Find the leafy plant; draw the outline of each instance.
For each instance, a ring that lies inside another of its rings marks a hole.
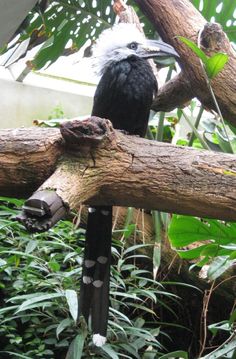
[[[171,220],[168,233],[172,246],[177,249],[178,253],[183,259],[193,260],[199,260],[195,265],[202,266],[207,263],[210,263],[208,270],[208,277],[212,280],[216,279],[220,275],[235,264],[236,258],[236,224],[210,219],[200,219],[196,217],[178,215],[174,215]],[[191,244],[198,242],[198,246],[191,249]]]
[[[104,29],[109,28],[115,21],[115,14],[112,8],[113,0],[105,0],[101,1],[93,0],[57,0],[49,3],[44,12],[40,11],[40,6],[36,5],[28,15],[26,23],[29,25],[22,28],[19,34],[20,36],[15,38],[15,42],[1,49],[1,53],[5,53],[22,42],[28,39],[28,47],[26,51],[31,49],[40,44],[41,47],[30,64],[35,71],[45,66],[48,67],[61,56],[67,56],[78,51],[90,40],[90,43],[94,41]],[[145,29],[147,36],[154,35],[154,28],[144,16],[140,12],[138,8],[132,0],[130,2],[141,16],[141,19],[145,25]],[[15,61],[20,59],[16,57]]]
[[[0,284],[1,298],[0,321],[0,350],[2,355],[8,354],[17,358],[60,358],[64,356],[68,359],[92,356],[96,355],[102,358],[116,358],[120,356],[128,358],[153,358],[163,353],[164,349],[161,343],[162,330],[160,326],[155,323],[156,313],[156,306],[172,311],[170,304],[166,300],[176,302],[177,296],[165,290],[162,284],[152,280],[152,272],[146,269],[139,268],[138,262],[144,258],[149,261],[145,255],[136,253],[141,247],[145,249],[146,245],[135,245],[126,249],[124,242],[120,242],[119,237],[123,235],[128,238],[135,229],[134,224],[127,224],[124,232],[115,232],[113,236],[118,237],[113,243],[113,255],[115,259],[111,275],[111,302],[108,337],[110,343],[101,348],[94,347],[91,342],[89,331],[84,322],[79,320],[79,305],[78,301],[84,238],[84,230],[75,228],[70,221],[62,221],[47,233],[29,235],[21,225],[13,220],[21,201],[8,198],[1,198],[0,207],[0,231],[1,235],[0,254]]]

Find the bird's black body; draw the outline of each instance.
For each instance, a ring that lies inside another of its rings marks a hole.
[[[95,94],[92,115],[108,119],[112,122],[114,128],[123,130],[132,135],[145,136],[148,123],[149,113],[153,98],[157,91],[157,82],[147,58],[155,56],[161,51],[159,42],[154,54],[154,47],[152,42],[149,49],[152,53],[152,56],[148,51],[144,37],[140,39],[140,32],[138,35],[140,42],[132,42],[125,45],[123,43],[116,48],[114,44],[111,45],[111,55],[107,65],[102,71],[102,75]],[[96,345],[100,346],[104,344],[107,330],[109,302],[109,279],[110,273],[111,251],[112,213],[112,207],[104,206],[89,207],[84,260],[81,287],[81,311],[88,323],[91,318],[91,324],[94,335],[93,340]],[[174,49],[167,45],[165,45],[165,52],[174,52]],[[117,60],[116,55],[121,57]],[[123,38],[121,42],[125,42]]]
[[[114,128],[124,130],[133,135],[145,136],[147,127],[150,109],[152,103],[153,97],[157,91],[157,82],[150,65],[147,60],[132,55],[131,57],[116,63],[110,65],[106,70],[99,83],[95,94],[92,115],[109,119],[112,123]]]
[[[157,84],[156,79],[147,60],[132,56],[132,57],[110,65],[106,70],[99,83],[95,94],[92,115],[109,119],[112,123],[114,128],[124,130],[130,134],[144,136],[146,132],[151,104],[153,99],[153,95],[157,92]],[[81,293],[81,310],[87,321],[91,313],[91,319],[92,329],[95,334],[97,333],[105,337],[107,328],[109,301],[109,278],[110,272],[111,250],[112,212],[112,207],[104,207],[96,206],[89,209],[87,228],[85,254]]]

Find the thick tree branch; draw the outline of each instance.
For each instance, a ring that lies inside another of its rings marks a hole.
[[[128,136],[112,128],[109,120],[93,119],[85,121],[80,121],[66,124],[64,137],[71,132],[73,137],[73,146],[65,151],[62,139],[58,129],[47,129],[47,141],[44,129],[34,129],[34,137],[26,143],[26,134],[29,139],[30,129],[22,129],[18,131],[1,130],[0,138],[8,136],[5,149],[0,142],[0,155],[1,163],[0,176],[1,180],[0,195],[6,195],[6,189],[18,189],[23,190],[24,185],[26,190],[32,182],[31,190],[36,183],[42,182],[54,169],[58,155],[64,151],[64,155],[57,167],[56,171],[41,185],[40,190],[50,189],[55,190],[64,203],[71,208],[77,208],[81,203],[129,206],[202,216],[218,218],[225,220],[236,220],[236,156],[205,151],[200,151],[195,149],[150,141],[133,136]],[[3,179],[8,172],[8,179]]]
[[[47,178],[52,174],[55,169],[57,160],[63,152],[63,140],[58,129],[38,128],[26,128],[0,130],[0,193],[4,196],[17,196],[17,197],[30,195]]]
[[[159,89],[157,96],[154,100],[151,108],[155,111],[160,111],[167,112],[172,110],[178,107],[183,108],[194,96],[191,86],[190,82],[186,78],[182,71],[181,73],[169,81]]]
[[[154,25],[161,36],[165,41],[173,45],[180,55],[181,58],[180,63],[184,78],[189,82],[189,86],[181,90],[184,98],[188,98],[189,88],[191,88],[191,95],[198,98],[206,108],[215,109],[215,107],[207,87],[199,60],[190,49],[176,38],[177,35],[186,37],[197,43],[198,34],[202,30],[201,39],[201,44],[207,55],[220,51],[229,54],[229,60],[223,71],[212,81],[213,89],[224,117],[234,125],[236,125],[236,84],[234,80],[236,76],[236,56],[227,37],[218,24],[208,24],[206,21],[189,0],[135,0],[140,7]],[[171,99],[171,101],[175,107],[179,97],[179,87],[177,82],[173,91],[168,84],[163,88],[153,106],[155,110],[159,111],[160,109],[165,110],[165,105],[171,97],[177,97],[176,101]],[[167,106],[166,110],[171,110],[170,106]],[[162,95],[166,93],[166,98]],[[179,105],[182,105],[182,100]]]

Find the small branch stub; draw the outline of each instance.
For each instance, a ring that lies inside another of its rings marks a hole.
[[[75,120],[66,122],[62,124],[60,128],[61,134],[65,142],[67,148],[79,149],[97,146],[100,143],[106,138],[108,137],[113,129],[110,120],[102,119],[98,117],[93,116],[83,121]]]

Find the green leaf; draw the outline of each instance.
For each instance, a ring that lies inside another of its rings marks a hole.
[[[189,47],[202,61],[205,65],[206,65],[208,61],[208,57],[206,55],[195,43],[190,40],[186,38],[181,36],[177,36],[178,40],[179,39]]]
[[[132,355],[132,358],[140,359],[141,358],[137,352],[137,351],[136,347],[135,349],[129,344],[121,344],[120,347],[124,349],[130,354]]]
[[[31,305],[36,303],[50,299],[53,299],[58,298],[63,296],[63,293],[51,293],[49,294],[45,294],[36,296],[33,298],[28,299],[21,304],[19,308],[16,312],[17,313],[21,311],[23,311],[29,309]]]
[[[203,357],[199,358],[200,359],[216,359],[225,358],[225,355],[228,354],[227,358],[234,358],[234,352],[236,348],[236,339],[234,339],[219,349],[214,351],[215,352],[210,353],[207,355]]]
[[[119,319],[123,320],[121,321],[125,321],[127,322],[131,325],[132,324],[130,320],[126,315],[119,311],[114,308],[110,307],[109,310],[111,313],[115,313],[114,317],[116,318],[119,317]]]
[[[188,353],[184,351],[175,351],[164,355],[158,358],[161,359],[169,359],[167,358],[172,359],[176,358],[179,359],[188,359],[189,357],[188,358]]]
[[[4,266],[8,263],[6,261],[0,258],[0,267]]]
[[[19,359],[32,359],[32,357],[27,356],[17,353],[16,353],[9,351],[0,351],[0,353],[6,353],[14,356]]]
[[[119,359],[119,358],[116,352],[112,347],[110,344],[105,344],[105,345],[101,347],[102,351],[103,351],[107,354],[108,354],[110,358],[115,359]]]
[[[172,245],[177,248],[183,247],[195,242],[200,241],[211,240],[220,245],[224,245],[235,242],[236,234],[236,223],[231,222],[227,223],[212,219],[202,220],[196,217],[187,216],[179,215],[174,215],[171,221],[169,226],[168,233]]]
[[[26,249],[25,247],[25,252],[29,254],[30,253],[34,251],[36,249],[38,242],[37,240],[30,240],[27,244]]]
[[[73,321],[69,318],[65,318],[67,319],[62,320],[58,326],[57,325],[56,334],[57,338],[59,338],[60,332],[61,334],[63,330],[68,327],[71,326],[72,322]]]
[[[58,272],[60,269],[60,264],[54,260],[50,261],[48,263],[49,268],[54,272]]]
[[[70,313],[75,323],[76,323],[78,316],[78,298],[77,294],[75,290],[67,290],[66,289],[65,294],[67,301],[69,307]]]
[[[231,325],[235,322],[236,322],[236,308],[230,316],[230,318],[229,322]]]
[[[128,247],[125,251],[124,249],[123,256],[128,254],[129,253],[134,251],[139,250],[142,248],[148,247],[149,246],[153,246],[150,244],[137,244],[139,245],[135,245]]]
[[[160,266],[161,260],[161,251],[160,244],[156,243],[154,247],[153,254],[153,278],[156,279],[157,273]]]
[[[218,141],[220,147],[222,151],[224,151],[226,153],[234,153],[232,147],[232,146],[235,141],[235,137],[229,142],[227,137],[219,126],[216,126],[215,130],[215,134]]]
[[[211,79],[212,79],[218,75],[220,71],[222,71],[225,65],[228,61],[228,55],[223,53],[217,53],[215,54],[209,58],[208,59],[206,63],[204,63],[205,65],[206,72],[210,80]]]
[[[83,334],[78,334],[75,338],[70,345],[70,346],[65,359],[79,359],[82,357],[84,345],[85,339],[85,335]]]
[[[227,270],[234,265],[235,260],[228,260],[227,257],[216,257],[210,265],[208,269],[208,273],[207,274],[210,280],[215,280]]]
[[[218,333],[219,330],[221,330],[225,331],[230,332],[231,328],[230,323],[229,325],[229,321],[225,320],[223,321],[222,321],[218,323],[214,323],[210,325],[208,325],[208,329],[211,331],[214,336]]]

